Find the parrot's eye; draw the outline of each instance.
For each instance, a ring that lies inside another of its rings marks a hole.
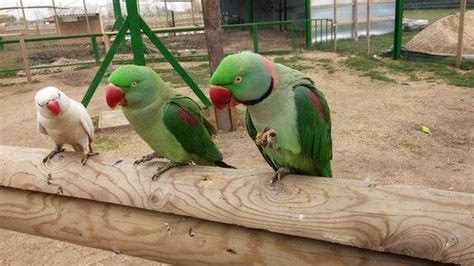
[[[130,86],[132,87],[136,87],[137,86],[137,82],[132,82]]]
[[[238,76],[234,79],[234,83],[237,84],[241,82],[242,81],[242,77]]]

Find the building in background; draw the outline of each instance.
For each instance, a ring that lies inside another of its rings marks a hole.
[[[83,8],[73,8],[61,10],[58,11],[58,28],[60,35],[83,34],[88,32],[86,20],[86,16]],[[98,7],[90,7],[90,10],[88,10],[88,18],[90,25],[91,33],[104,32],[102,18],[99,11],[101,9]],[[60,40],[64,44],[90,44],[90,38],[82,38],[78,39],[70,39]],[[50,22],[54,23],[54,17],[48,19]],[[98,41],[101,39],[99,37]]]
[[[310,20],[323,19],[334,20],[334,9],[336,8],[337,32],[337,38],[353,38],[355,33],[355,27],[357,27],[357,36],[365,35],[366,31],[366,16],[367,4],[366,0],[338,0],[335,8],[334,4],[334,0],[247,0],[241,1],[225,0],[221,0],[221,9],[224,24],[231,24],[251,22],[294,20],[299,29],[304,30],[306,17],[306,1],[310,1],[311,13]],[[395,0],[372,0],[370,17],[371,19],[371,35],[383,34],[392,32],[394,28],[395,4]],[[312,38],[314,43],[320,36],[327,37],[332,28],[321,27],[320,23],[316,28],[313,20],[312,27]]]

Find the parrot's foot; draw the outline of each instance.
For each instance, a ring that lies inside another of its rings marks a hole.
[[[44,156],[43,163],[45,163],[49,160],[51,159],[57,154],[64,152],[65,150],[63,147],[62,149],[63,145],[56,145],[55,149],[50,152],[45,158]]]
[[[95,156],[99,154],[98,152],[93,152],[95,153],[90,153],[84,154],[84,155],[80,162],[81,162],[82,165],[85,166],[87,162],[90,157]]]
[[[267,145],[271,148],[273,148],[275,143],[276,143],[277,138],[277,134],[275,131],[275,130],[268,128],[270,127],[265,127],[262,131],[257,134],[256,137],[255,141],[256,145],[263,147],[267,146]]]
[[[270,184],[274,184],[276,181],[280,181],[281,179],[287,175],[292,173],[290,169],[288,168],[286,168],[282,167],[284,168],[279,168],[272,178]]]
[[[154,174],[152,178],[153,181],[157,181],[159,179],[160,175],[169,170],[175,167],[184,166],[184,165],[188,165],[191,163],[189,162],[178,162],[180,163],[172,162],[168,162],[167,164],[162,167],[159,168]]]
[[[143,156],[141,159],[134,161],[134,165],[136,165],[150,161],[156,158],[163,158],[163,156],[156,154],[158,153],[153,152],[153,153]]]

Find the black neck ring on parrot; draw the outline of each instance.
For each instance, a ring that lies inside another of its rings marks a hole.
[[[271,81],[271,82],[266,92],[260,97],[256,99],[244,101],[238,101],[241,103],[245,105],[253,105],[257,104],[261,102],[269,96],[270,96],[271,93],[273,89],[274,81],[272,76]]]

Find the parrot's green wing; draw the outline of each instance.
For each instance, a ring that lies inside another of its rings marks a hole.
[[[215,131],[210,123],[202,116],[201,109],[193,100],[187,97],[178,97],[170,100],[164,108],[163,121],[167,128],[174,136],[186,151],[197,156],[200,160],[204,160],[208,163],[216,162],[222,160],[222,155],[212,140],[211,134]]]
[[[246,113],[246,118],[245,123],[246,121],[246,127],[248,134],[253,141],[255,141],[257,133],[257,131],[254,125],[249,112],[248,113],[248,109]],[[278,168],[270,158],[263,152],[263,148],[257,145],[257,147],[259,150],[261,154],[269,165],[276,171],[278,170]]]
[[[318,90],[310,85],[304,85],[293,88],[297,111],[297,126],[303,154],[310,157],[315,161],[315,165],[318,170],[318,175],[328,177],[332,177],[332,172],[330,162],[332,158],[332,147],[331,126],[330,111],[323,94]]]

